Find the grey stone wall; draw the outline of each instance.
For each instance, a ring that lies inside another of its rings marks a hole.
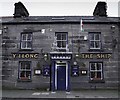
[[[55,32],[68,32],[68,37],[73,36],[79,34],[79,30],[80,25],[78,24],[30,24],[26,24],[28,25],[22,24],[24,25],[4,25],[2,26],[3,30],[2,39],[2,79],[3,87],[13,88],[28,89],[46,89],[50,87],[50,77],[45,77],[41,75],[38,76],[34,74],[34,69],[38,68],[37,67],[37,64],[39,61],[41,70],[45,62],[43,58],[41,50],[42,50],[46,53],[52,52],[51,48],[52,44],[54,41]],[[118,32],[119,34],[118,26],[117,24],[113,24],[115,27],[115,29],[113,33],[111,29],[111,24],[84,24],[83,29],[84,27],[84,31],[82,34],[88,34],[88,32],[101,32],[103,52],[108,52],[112,53],[112,58],[104,60],[105,59],[98,59],[100,60],[94,59],[76,59],[79,65],[80,61],[81,62],[85,63],[85,67],[87,70],[87,75],[80,75],[77,77],[70,77],[70,83],[71,89],[82,89],[80,88],[87,89],[85,88],[94,89],[99,88],[103,89],[108,88],[114,89],[118,87],[118,45],[114,48],[112,48],[113,43],[112,41],[113,37],[117,39],[118,41]],[[19,50],[20,46],[20,33],[26,28],[30,28],[34,30],[38,30],[45,29],[45,33],[43,33],[39,31],[33,32],[33,51],[29,51],[27,52],[34,53],[39,53],[41,56],[37,59],[23,59],[27,60],[32,61],[32,81],[28,82],[21,82],[17,80],[18,78],[18,65],[19,61],[23,61],[24,60],[22,59],[13,59],[12,57],[12,53],[19,52],[19,53],[26,52],[28,51],[21,51]],[[105,83],[90,83],[89,80],[89,62],[91,61],[102,61],[104,66],[103,67],[103,71]],[[69,43],[69,47],[71,52],[73,52],[73,55],[78,52],[78,45],[80,45],[80,52],[89,52],[88,41],[89,40],[81,42],[83,43],[77,44],[71,44],[71,38],[68,39]],[[4,32],[4,26],[8,27],[7,32]],[[1,34],[0,37],[1,39]],[[93,53],[95,52],[90,52]]]

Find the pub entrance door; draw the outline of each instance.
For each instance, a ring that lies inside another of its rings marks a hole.
[[[55,71],[56,69],[55,74],[55,81],[56,89],[59,90],[66,90],[66,87],[68,83],[67,82],[67,76],[68,78],[67,71],[67,62],[63,61],[56,61],[56,64],[55,68],[56,66]]]
[[[68,61],[60,60],[62,61],[58,60],[56,61],[54,61],[54,66],[51,67],[53,67],[52,70],[52,91],[55,91],[53,90],[58,91],[69,91],[69,66]]]

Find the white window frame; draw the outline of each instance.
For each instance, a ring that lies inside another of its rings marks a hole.
[[[92,49],[101,49],[101,33],[99,32],[90,32],[89,35],[90,38],[90,36],[92,33],[94,37],[93,38],[95,39],[92,40],[89,38],[89,48]],[[99,40],[96,40],[95,37],[96,34],[99,35]],[[96,48],[95,43],[98,42],[99,42],[99,46],[100,47]],[[91,42],[94,42],[94,47],[91,47]]]
[[[103,62],[94,62],[90,62],[90,80],[96,80],[94,79],[96,78],[91,78],[91,72],[96,72],[94,73],[101,72],[101,78],[99,78],[101,79],[97,78],[95,79],[101,80],[103,80]],[[95,65],[95,70],[92,70],[91,65],[94,63]],[[101,65],[100,68],[100,70],[97,70],[97,66],[98,68],[97,64],[99,63]]]
[[[32,75],[31,74],[32,74],[31,65],[31,61],[19,61],[19,74],[18,79],[21,79],[22,81],[21,75],[22,71],[25,71],[25,77],[23,78],[27,78],[23,80],[30,80]],[[22,67],[22,63],[29,63],[30,65],[30,69],[25,69],[27,68],[23,69],[20,67]],[[30,72],[30,76],[28,77],[26,77],[27,73],[26,75],[27,71],[29,71]]]
[[[25,33],[21,33],[21,49],[32,49],[32,37],[32,33]],[[31,39],[29,41],[28,39],[28,35],[30,35],[31,34]],[[28,47],[28,42],[31,42],[31,47]],[[23,36],[26,35],[25,40],[23,40]],[[25,43],[25,47],[23,47],[23,43]]]
[[[66,32],[56,32],[55,34],[56,38],[56,42],[57,46],[56,49],[59,50],[66,50],[67,52],[68,46],[68,33]],[[57,40],[57,34],[61,34],[62,37],[62,34],[66,34],[66,39],[64,41],[63,39]],[[58,47],[58,42],[61,42],[62,45],[62,42],[66,42],[66,47]]]

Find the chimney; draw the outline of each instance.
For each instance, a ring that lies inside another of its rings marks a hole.
[[[29,14],[27,10],[24,5],[20,2],[13,4],[15,5],[14,14],[13,13],[14,17],[14,18],[27,17],[29,16]]]
[[[107,17],[107,11],[106,13],[107,9],[107,5],[106,2],[98,2],[94,10],[93,15],[94,16]]]

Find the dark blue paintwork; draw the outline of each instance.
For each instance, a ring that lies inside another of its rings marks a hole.
[[[51,75],[51,86],[52,86],[51,90],[54,91],[55,91],[55,61],[52,61],[52,66],[51,70],[52,68]]]
[[[58,66],[57,75],[57,90],[66,90],[66,66]]]

